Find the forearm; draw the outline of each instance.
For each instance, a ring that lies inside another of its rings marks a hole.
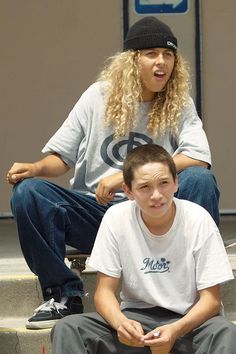
[[[176,166],[177,172],[179,172],[189,167],[197,166],[201,166],[207,168],[208,168],[208,163],[207,163],[203,161],[191,158],[183,154],[178,154],[172,157],[174,161]]]
[[[34,163],[35,172],[35,176],[42,177],[56,177],[60,176],[64,174],[70,169],[68,165],[66,165],[59,155],[53,154],[51,154],[40,160]]]
[[[215,296],[203,296],[184,317],[177,321],[173,324],[175,328],[177,333],[177,337],[182,336],[190,332],[202,324],[209,319],[218,314],[219,314],[220,308],[220,301],[215,298],[213,297]]]
[[[104,291],[96,291],[95,293],[94,300],[96,309],[99,314],[109,323],[111,327],[117,330],[119,326],[126,318],[123,314],[120,309],[119,303],[115,296],[111,291],[107,290],[102,290]]]
[[[10,169],[7,174],[7,179],[8,183],[13,185],[27,178],[38,177],[55,177],[60,176],[64,174],[69,170],[69,166],[66,165],[59,155],[55,154],[51,154],[53,155],[49,155],[41,160],[33,163],[23,163],[15,162]]]

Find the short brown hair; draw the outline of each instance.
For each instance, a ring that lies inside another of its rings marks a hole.
[[[175,180],[177,173],[175,164],[170,154],[162,147],[156,144],[146,144],[137,147],[132,150],[128,153],[123,165],[123,176],[125,184],[131,189],[135,170],[140,167],[148,163],[157,162],[163,163],[168,166],[170,172],[174,180]]]

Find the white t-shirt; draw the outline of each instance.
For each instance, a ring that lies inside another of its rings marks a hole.
[[[105,127],[104,120],[105,98],[102,89],[104,83],[96,82],[87,89],[82,95],[63,124],[48,142],[43,149],[43,153],[57,152],[70,167],[75,167],[74,175],[70,182],[71,188],[89,194],[94,194],[97,186],[101,178],[111,175],[122,170],[123,162],[128,152],[137,146],[149,143],[155,143],[164,147],[172,156],[181,153],[194,159],[200,160],[211,164],[211,157],[208,142],[204,131],[202,127],[202,122],[198,116],[192,99],[189,97],[188,104],[183,109],[180,116],[178,133],[175,137],[168,131],[154,141],[152,135],[147,131],[148,115],[151,103],[147,102],[140,103],[137,122],[137,126],[126,136],[118,140],[114,140],[114,126]]]
[[[122,277],[121,308],[145,308],[159,306],[183,314],[187,313],[198,299],[198,291],[233,279],[232,271],[218,228],[206,210],[195,203],[174,198],[176,206],[176,216],[170,229],[165,235],[159,236],[154,235],[148,230],[141,217],[139,208],[134,201],[126,201],[110,207],[102,220],[89,262],[90,266],[102,273],[117,278]]]

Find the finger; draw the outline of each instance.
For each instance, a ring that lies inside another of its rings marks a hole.
[[[15,174],[11,174],[10,176],[11,180],[16,182],[20,177],[19,175]]]
[[[151,339],[144,339],[144,341],[145,345],[150,346],[150,345],[154,345],[158,347],[161,346],[166,345],[166,341],[161,340],[163,339],[158,339],[155,338]]]
[[[133,342],[125,340],[123,340],[119,339],[119,341],[123,344],[128,345],[126,346],[136,347],[140,347],[140,348],[144,347],[144,344],[137,341],[135,343],[133,340]]]
[[[152,339],[144,339],[144,344],[147,346],[152,346],[158,348],[165,349],[166,351],[166,348],[170,348],[170,343],[166,340],[162,338],[155,338],[155,337]]]
[[[98,203],[102,205],[106,205],[108,203],[107,199],[101,196],[96,194],[95,196]]]
[[[14,164],[10,170],[8,172],[9,175],[12,175],[22,173],[26,171],[25,165],[24,167],[21,166],[20,168],[17,163],[15,164]]]
[[[14,184],[18,182],[24,178],[24,174],[12,174],[8,176],[9,183],[10,182]]]
[[[103,196],[103,189],[100,184],[99,184],[96,189],[95,191],[95,195],[96,199],[99,204],[105,205],[106,201]]]
[[[133,323],[128,323],[124,329],[124,327],[120,328],[119,332],[123,338],[125,338],[131,342],[134,343],[143,343],[143,332],[142,328],[140,331],[140,327],[136,324],[138,323],[131,322]],[[136,328],[137,326],[137,330]]]
[[[139,341],[139,340],[134,339],[134,338],[129,336],[129,339],[121,334],[119,334],[118,337],[119,341],[124,344],[129,346],[140,347],[144,347],[144,343]]]
[[[143,328],[142,327],[140,323],[136,322],[134,322],[133,325],[136,331],[142,335],[144,334]]]
[[[100,183],[102,182],[99,182],[96,189],[95,193],[100,196],[104,195],[104,189],[102,184]]]
[[[14,175],[10,175],[8,172],[7,177],[7,181],[8,183],[13,184],[17,183],[17,181],[18,181],[16,176]]]
[[[106,205],[113,200],[115,195],[112,193],[107,194],[109,195],[105,195],[97,193],[97,190],[96,192],[96,196],[95,194],[96,199],[99,204]]]
[[[9,184],[11,185],[15,185],[17,183],[12,181],[7,177],[6,179]]]
[[[156,329],[156,330],[146,333],[144,337],[144,340],[156,339],[161,337],[161,333],[160,331]]]

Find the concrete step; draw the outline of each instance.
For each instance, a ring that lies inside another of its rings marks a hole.
[[[37,277],[33,275],[18,275],[10,277],[4,276],[0,276],[1,289],[0,314],[0,326],[3,319],[7,317],[29,317],[33,314],[33,310],[39,306],[43,301],[41,290]],[[83,300],[84,306],[86,312],[94,311],[93,300],[93,296],[96,284],[96,273],[91,271],[87,272],[83,272],[82,277],[84,282],[85,290],[86,295]]]
[[[18,274],[9,276],[7,275],[0,276],[1,291],[0,296],[0,327],[2,324],[2,319],[9,317],[30,317],[32,314],[34,309],[38,307],[43,301],[41,290],[37,277],[31,273],[27,275],[20,275]],[[88,312],[94,311],[93,299],[96,283],[96,273],[90,269],[84,271],[82,274],[82,278],[84,282],[85,291],[86,295],[83,300],[85,311]],[[236,279],[227,283],[222,286],[222,294],[223,300],[227,314],[232,313],[236,320]],[[236,270],[233,271],[236,278]]]
[[[28,317],[32,315],[34,308],[41,304],[42,298],[40,287],[36,276],[17,276],[10,277],[0,277],[1,289],[1,296],[0,311],[1,315],[0,322],[0,354],[42,354],[44,349],[44,354],[51,354],[50,329],[40,330],[28,330],[24,327]],[[236,279],[231,282],[227,283],[222,286],[222,294],[226,317],[236,324]],[[85,312],[95,311],[92,300],[95,288],[96,280],[96,273],[85,271],[83,275],[85,286],[85,291],[89,294],[84,298]]]
[[[28,318],[33,314],[33,310],[43,302],[41,290],[37,277],[33,275],[17,275],[13,276],[0,276],[1,289],[0,314],[0,354],[42,354],[42,348],[45,347],[45,354],[51,354],[50,329],[40,330],[28,330],[25,328],[25,324]],[[83,272],[82,277],[84,281],[86,295],[83,300],[85,312],[90,312],[95,310],[93,303],[93,296],[96,284],[96,272],[89,270]]]
[[[29,270],[22,256],[17,236],[16,227],[12,219],[0,221],[0,239],[1,243],[0,252],[0,282],[1,286],[0,297],[0,354],[43,354],[42,348],[45,347],[44,354],[51,354],[50,329],[40,330],[26,330],[25,323],[29,317],[33,314],[33,310],[42,303],[42,295],[38,280]],[[230,320],[236,323],[236,280],[222,285],[222,294],[226,317]],[[88,268],[82,275],[84,282],[87,295],[84,299],[85,312],[94,311],[93,296],[96,284],[96,273]],[[222,233],[226,239],[231,239],[235,237],[235,218],[227,218],[222,225]],[[236,247],[227,250],[231,264],[232,269],[236,270]]]
[[[229,320],[235,323],[236,323],[236,279],[226,283],[221,286],[222,300],[224,307],[225,313],[225,317]],[[236,277],[236,270],[234,270],[233,272],[234,274],[235,279]]]
[[[0,313],[1,318],[5,318],[10,316],[19,317],[26,317],[31,315],[32,310],[38,307],[42,301],[41,289],[38,282],[37,278],[33,275],[18,275],[14,276],[0,276],[1,290]]]
[[[44,349],[45,354],[51,354],[50,329],[38,330],[27,330],[25,327],[26,318],[12,318],[8,319],[4,319],[5,327],[0,326],[0,354],[42,354]]]

